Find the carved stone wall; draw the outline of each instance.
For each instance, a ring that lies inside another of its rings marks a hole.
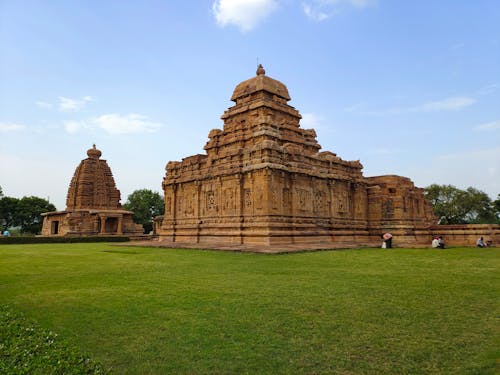
[[[430,205],[424,199],[422,189],[416,188],[408,178],[396,176],[383,176],[367,178],[362,175],[362,164],[358,161],[346,161],[329,151],[321,151],[314,129],[301,129],[300,124],[301,114],[286,102],[291,99],[284,84],[265,75],[264,70],[260,65],[257,76],[238,84],[231,98],[236,104],[222,114],[224,128],[211,130],[205,147],[206,153],[185,158],[180,162],[168,162],[163,183],[165,198],[165,213],[159,232],[161,240],[180,243],[231,244],[253,244],[275,246],[290,244],[303,244],[304,248],[323,246],[332,247],[375,243],[384,231],[393,231],[407,237],[415,237],[415,230],[428,230],[435,222]]]

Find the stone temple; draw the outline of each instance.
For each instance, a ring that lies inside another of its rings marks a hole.
[[[102,153],[95,146],[87,151],[88,158],[81,161],[75,171],[68,190],[65,211],[51,212],[43,214],[44,218],[42,230],[42,236],[100,236],[121,235],[128,236],[141,235],[143,230],[141,225],[133,223],[132,218],[133,213],[122,208],[120,202],[120,192],[117,188],[110,168],[105,160],[100,159]]]
[[[436,222],[431,205],[424,199],[423,189],[415,187],[410,179],[394,175],[371,177],[363,176],[361,162],[343,160],[333,152],[321,150],[314,129],[301,129],[300,124],[301,114],[287,103],[290,99],[287,87],[282,83],[266,75],[263,68],[259,65],[256,76],[238,84],[230,99],[236,103],[222,114],[223,129],[211,129],[205,147],[206,153],[184,158],[181,162],[172,161],[167,164],[162,186],[165,194],[165,214],[157,231],[162,243],[189,246],[222,247],[227,244],[235,247],[284,248],[292,246],[305,249],[367,246],[379,244],[381,233],[390,232],[397,236],[399,245],[410,245],[419,242],[427,243],[430,229]]]

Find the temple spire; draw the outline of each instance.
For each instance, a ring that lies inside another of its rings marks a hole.
[[[261,75],[265,75],[265,70],[262,65],[263,64],[259,64],[257,69],[256,74],[257,76]]]

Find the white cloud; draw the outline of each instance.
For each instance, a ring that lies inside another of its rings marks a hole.
[[[477,91],[478,96],[479,95],[488,95],[492,94],[497,91],[500,87],[500,85],[495,83],[484,86]]]
[[[93,98],[90,96],[84,96],[83,98],[79,99],[73,99],[61,96],[60,98],[59,96],[59,102],[58,107],[61,112],[76,112],[82,110],[87,104],[89,102],[93,101]]]
[[[50,109],[52,108],[52,104],[47,102],[41,101],[36,101],[35,104],[38,107],[42,109]]]
[[[0,133],[6,133],[11,132],[22,131],[26,129],[26,126],[24,125],[12,123],[6,123],[0,122]]]
[[[89,129],[90,127],[86,122],[82,121],[79,121],[72,120],[68,121],[64,121],[63,125],[67,133],[74,134],[84,129]]]
[[[417,107],[410,109],[410,112],[423,112],[446,111],[455,111],[469,106],[475,103],[477,101],[473,98],[469,97],[451,97],[439,101],[429,102]]]
[[[162,124],[150,121],[147,116],[136,114],[123,115],[115,114],[104,114],[92,120],[93,124],[110,134],[121,134],[144,133],[149,133],[157,131],[162,125]]]
[[[498,121],[495,121],[478,125],[475,128],[474,126],[474,130],[479,131],[492,131],[500,129],[500,120],[496,120]]]
[[[304,12],[307,17],[315,21],[319,22],[331,17],[332,14],[328,14],[322,11],[318,8],[313,6],[310,4],[303,3],[302,5],[303,9]]]
[[[323,120],[323,118],[313,113],[302,113],[302,118],[300,122],[302,128],[306,129],[307,128],[312,128],[316,129],[321,127],[321,123]]]
[[[361,102],[359,102],[357,103],[352,105],[344,108],[344,111],[349,112],[359,112],[359,110],[363,107],[365,103]]]
[[[327,19],[337,14],[342,11],[342,9],[347,7],[361,9],[365,8],[374,4],[376,0],[310,0],[310,1],[302,3],[302,8],[306,16],[310,19],[314,21],[319,22]]]
[[[223,27],[231,24],[239,27],[242,32],[246,32],[251,30],[260,22],[270,15],[274,11],[277,9],[277,1],[273,0],[215,0],[212,7],[217,24]]]
[[[382,110],[366,111],[361,112],[362,114],[369,115],[396,115],[406,113],[425,113],[432,112],[453,111],[457,111],[470,106],[476,102],[475,98],[467,97],[451,97],[440,100],[429,102],[417,106],[409,107],[396,107]]]

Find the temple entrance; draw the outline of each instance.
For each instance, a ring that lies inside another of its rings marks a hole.
[[[116,233],[118,230],[118,218],[114,217],[110,218],[107,218],[105,221],[105,233]]]
[[[59,225],[59,221],[52,221],[51,224],[51,234],[58,234]]]

